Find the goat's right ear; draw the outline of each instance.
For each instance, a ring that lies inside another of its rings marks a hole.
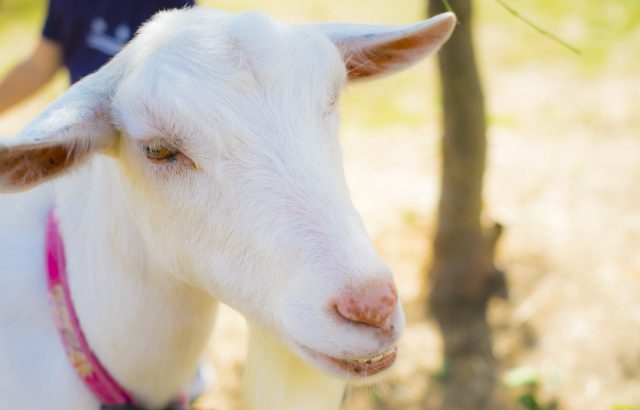
[[[456,18],[453,13],[448,12],[430,18],[420,23],[400,26],[386,26],[343,24],[318,24],[314,26],[319,29],[333,41],[341,52],[350,80],[370,79],[390,74],[414,64],[429,55],[437,51],[450,36],[455,26]]]
[[[118,141],[117,132],[111,122],[110,98],[113,88],[113,82],[106,80],[104,74],[99,71],[77,83],[55,101],[52,105],[39,115],[14,139],[0,145],[0,193],[23,191],[55,177],[87,160],[94,151],[114,149]]]

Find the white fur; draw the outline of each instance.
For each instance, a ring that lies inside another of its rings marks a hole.
[[[345,359],[373,356],[393,345],[401,333],[403,318],[399,304],[391,317],[396,331],[382,335],[377,328],[350,323],[334,313],[331,300],[345,289],[374,281],[391,283],[391,273],[378,258],[351,203],[344,178],[337,136],[336,100],[347,79],[344,61],[350,54],[349,48],[337,48],[323,28],[285,26],[253,12],[235,16],[211,10],[197,8],[158,14],[111,63],[71,88],[6,148],[0,147],[0,159],[23,153],[43,154],[45,144],[66,147],[76,172],[58,180],[54,188],[45,185],[21,194],[0,196],[0,404],[4,408],[87,410],[99,406],[72,371],[63,351],[48,307],[43,258],[44,225],[47,211],[54,204],[67,251],[70,288],[79,319],[92,350],[118,382],[150,409],[162,407],[188,383],[211,331],[218,300],[240,311],[252,325],[246,397],[249,409],[330,409],[338,407],[346,378],[332,378],[338,371],[308,353],[307,349]],[[170,142],[183,153],[174,162],[154,163],[146,158],[141,145],[154,137]],[[13,183],[0,169],[0,187],[7,191],[28,188],[33,183]],[[411,63],[424,55],[412,53],[392,69]],[[366,33],[359,33],[357,54],[367,47]],[[451,30],[428,40],[440,44],[449,36]],[[34,169],[42,180],[58,176]],[[395,37],[412,35],[407,28]]]

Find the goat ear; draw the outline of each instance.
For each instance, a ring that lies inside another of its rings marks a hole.
[[[52,105],[39,115],[14,139],[0,145],[0,192],[15,192],[25,190],[59,175],[87,160],[92,152],[113,149],[117,142],[117,133],[111,123],[109,96],[113,88],[105,75],[99,72],[87,77],[73,86],[55,101]]]
[[[409,66],[417,62],[438,50],[443,43],[450,37],[457,19],[453,13],[444,13],[416,24],[403,26],[380,26],[337,24],[321,24],[317,26],[336,44],[342,53],[350,80],[357,80],[377,77],[389,74]]]

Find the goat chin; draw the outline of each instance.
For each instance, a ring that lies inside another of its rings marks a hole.
[[[245,409],[250,410],[271,410],[275,409],[284,410],[326,410],[339,408],[346,385],[346,381],[333,378],[305,363],[288,348],[261,330],[251,326],[247,360],[247,366],[244,373],[244,389]]]

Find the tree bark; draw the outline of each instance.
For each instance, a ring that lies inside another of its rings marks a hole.
[[[481,222],[483,180],[486,158],[486,131],[484,97],[475,61],[471,30],[471,0],[451,0],[451,4],[459,20],[453,35],[441,50],[438,59],[442,95],[443,119],[442,161],[441,193],[436,237],[433,275],[436,303],[446,303],[453,297],[464,303],[476,304],[482,299],[488,272],[482,270],[483,234]],[[435,14],[445,11],[441,0],[430,0],[430,13]]]
[[[492,354],[490,329],[485,316],[488,300],[497,288],[506,289],[503,276],[495,267],[493,260],[495,246],[502,229],[497,223],[490,231],[484,230],[481,223],[483,180],[486,161],[486,126],[483,90],[477,68],[472,38],[472,0],[448,0],[459,21],[451,38],[440,51],[438,61],[442,100],[443,127],[441,193],[431,272],[430,307],[442,331],[449,373],[443,385],[441,408],[446,410],[497,409],[496,404],[492,402],[496,363]],[[446,11],[443,0],[429,0],[429,14],[434,15]]]

